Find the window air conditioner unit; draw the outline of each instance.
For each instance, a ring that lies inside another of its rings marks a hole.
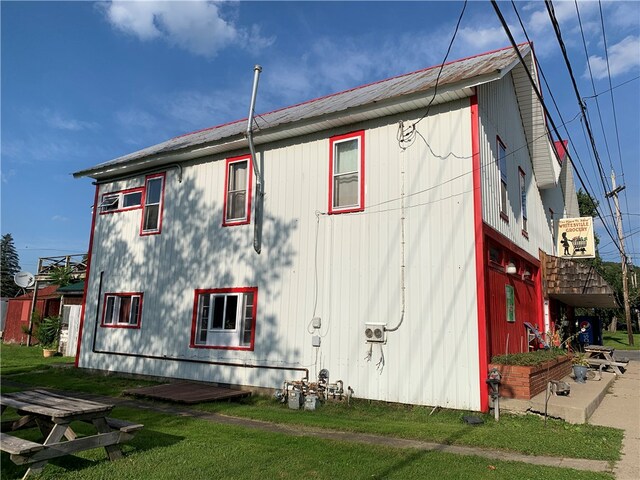
[[[385,328],[386,324],[382,323],[365,323],[365,328],[364,332],[365,336],[366,343],[386,343],[386,333]]]

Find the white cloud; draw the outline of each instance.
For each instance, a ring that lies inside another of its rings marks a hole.
[[[157,120],[154,116],[147,112],[136,108],[130,108],[116,112],[115,117],[118,123],[127,130],[132,129],[143,129],[148,130],[156,128],[158,124]]]
[[[169,2],[165,1],[113,1],[106,4],[103,8],[109,21],[116,29],[133,35],[144,41],[161,38],[171,44],[195,54],[207,57],[213,57],[222,49],[233,43],[249,50],[258,50],[272,44],[274,39],[261,36],[259,27],[253,26],[247,30],[238,27],[222,17],[218,3],[210,1]]]
[[[17,174],[16,173],[15,169],[10,169],[7,171],[1,171],[0,174],[2,183],[8,184],[12,177],[13,177]]]
[[[640,37],[636,36],[628,36],[620,42],[609,47],[609,65],[612,78],[640,67]],[[606,58],[596,55],[589,56],[589,62],[594,78],[599,80],[608,77],[608,72]],[[588,71],[586,71],[584,76],[588,76]]]
[[[89,122],[65,117],[58,112],[57,112],[46,109],[42,111],[42,115],[46,123],[51,127],[62,130],[75,131],[79,131],[89,129],[94,129],[98,128],[98,124],[94,122]]]
[[[64,223],[69,221],[69,218],[61,215],[55,215],[50,219],[55,222],[60,222]]]
[[[504,29],[500,26],[495,27],[477,28],[464,27],[459,30],[458,37],[465,47],[478,53],[503,47],[509,45],[509,41]],[[512,26],[510,29],[516,35],[521,30]],[[516,38],[517,43],[526,40]]]

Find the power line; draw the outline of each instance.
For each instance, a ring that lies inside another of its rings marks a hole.
[[[616,136],[618,152],[623,185],[625,181],[624,165],[623,167],[620,139],[615,101],[613,91],[610,66],[605,29],[604,18],[602,8],[601,1],[599,0],[599,9],[601,24],[607,69],[608,78],[614,122],[614,128]],[[624,195],[626,208],[629,212],[628,197],[626,191],[624,191]],[[632,247],[635,251],[635,241],[632,237]]]
[[[407,143],[411,144],[415,139],[414,132],[415,134],[415,126],[428,116],[431,107],[436,97],[441,75],[451,50],[453,44],[456,37],[463,17],[467,6],[467,0],[465,0],[460,14],[443,60],[437,73],[433,94],[427,106],[424,114],[408,128],[402,131],[402,138],[397,138],[400,146]]]
[[[587,96],[583,97],[582,101],[586,100],[596,98],[600,96],[613,90],[617,89],[634,81],[636,81],[640,79],[640,75],[637,76],[632,78],[613,87],[603,91],[591,96]]]
[[[505,19],[497,4],[496,0],[491,0],[491,3],[513,47],[515,52],[523,67],[526,73],[538,100],[544,111],[547,119],[550,122],[556,137],[561,138],[556,125],[546,105],[543,100],[537,85],[525,63],[524,59]],[[596,209],[596,212],[603,222],[603,226],[611,238],[614,238],[601,216],[600,212]],[[578,171],[576,170],[577,178],[586,189],[586,184]],[[567,158],[575,168],[575,165],[571,156],[570,152],[566,151]],[[587,195],[589,195],[587,190]]]
[[[578,103],[583,113],[586,128],[597,165],[600,172],[600,179],[603,185],[604,191],[607,192],[608,190],[605,179],[605,175],[597,148],[595,140],[586,111],[586,107],[582,101],[575,77],[561,33],[560,29],[551,0],[545,0],[548,14],[561,50],[573,87]],[[606,196],[607,200],[606,203],[612,215],[614,213],[609,200]]]
[[[560,126],[563,127],[569,142],[585,177],[589,188],[595,192],[596,190],[592,185],[580,158],[578,152],[578,150],[568,129],[567,125],[572,122],[565,122],[550,85],[538,60],[535,57],[536,66],[541,76],[554,105],[556,111],[562,123]],[[532,43],[514,1],[512,0],[511,3],[522,30],[528,42]],[[592,164],[594,164],[593,159],[588,148],[586,149],[589,154],[589,158]],[[591,197],[586,185],[584,185],[586,193]],[[606,189],[601,192],[603,199],[606,193]],[[581,115],[581,111],[578,115]]]
[[[592,69],[590,64],[587,46],[580,14],[579,11],[577,0],[574,0],[576,12],[581,33],[582,42],[583,46],[590,79],[594,96],[595,96],[596,92],[595,81],[594,81]],[[599,118],[606,149],[611,169],[613,169],[613,166],[603,120],[599,102],[597,97],[595,97],[597,111]]]

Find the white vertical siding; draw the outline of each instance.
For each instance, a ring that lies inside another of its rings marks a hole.
[[[361,398],[468,409],[480,409],[475,268],[470,116],[469,99],[434,107],[417,128],[431,148],[420,137],[405,151],[396,142],[398,117],[382,119],[262,147],[265,181],[263,249],[259,256],[252,250],[253,216],[251,225],[221,228],[225,163],[222,157],[205,158],[184,166],[182,183],[171,168],[167,173],[162,234],[145,237],[138,236],[142,210],[97,216],[80,366],[277,388],[284,379],[299,378],[299,372],[224,367],[91,353],[99,272],[104,271],[103,291],[144,291],[142,327],[138,330],[97,328],[97,349],[186,358],[294,367],[308,366],[313,378],[321,368],[329,369],[332,380],[342,379]],[[258,286],[258,313],[254,351],[189,349],[195,288]],[[365,129],[365,212],[328,216],[329,137],[359,129]],[[401,328],[389,334],[386,346],[374,346],[371,361],[364,360],[368,350],[363,334],[365,322],[384,322],[392,328],[400,319],[401,213],[400,209],[401,162],[405,165],[406,315]],[[322,318],[322,344],[316,353],[308,330],[315,306],[315,315]],[[143,185],[145,176],[102,187],[100,192]],[[422,111],[402,117],[405,122],[420,118]],[[383,370],[375,368],[383,352],[385,361]]]
[[[483,221],[534,257],[539,258],[539,249],[553,253],[553,248],[548,209],[543,203],[542,191],[537,188],[532,166],[529,146],[525,134],[511,75],[507,74],[502,80],[477,87],[480,123],[480,149],[482,170],[483,212]],[[507,210],[508,222],[501,218],[500,174],[497,162],[497,136],[505,143],[507,156]],[[519,168],[525,172],[527,195],[527,229],[528,237],[522,234],[522,213],[520,195],[520,177]]]

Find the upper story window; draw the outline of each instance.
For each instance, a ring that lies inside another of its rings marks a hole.
[[[330,172],[329,195],[329,213],[344,213],[364,210],[364,130],[330,138]]]
[[[507,157],[506,147],[499,137],[497,140],[498,158],[498,165],[500,176],[500,216],[506,221],[508,221],[507,192]]]
[[[165,179],[165,173],[148,175],[145,180],[145,193],[144,206],[142,218],[141,235],[149,235],[161,233],[163,209],[163,203]]]
[[[142,304],[143,294],[139,292],[134,293],[109,293],[105,294],[105,299],[101,327],[107,327],[130,328],[140,328],[142,312]]]
[[[521,202],[522,222],[522,234],[526,236],[528,231],[527,220],[527,197],[526,176],[525,172],[519,167],[519,175],[520,197]]]
[[[100,214],[119,212],[129,210],[137,209],[141,207],[143,192],[144,188],[133,189],[107,193],[103,195],[99,206],[100,210]]]
[[[254,346],[256,317],[257,311],[257,287],[243,287],[242,288],[220,289],[196,290],[195,294],[192,330],[191,347],[245,350],[253,350]]]
[[[224,205],[223,226],[238,225],[246,224],[250,223],[251,198],[252,166],[250,155],[241,157],[231,158],[227,159],[225,178],[225,192]]]
[[[554,212],[550,207],[549,209],[550,223],[550,227],[552,239],[553,249],[553,253],[555,253],[556,243],[556,236],[555,223]]]

